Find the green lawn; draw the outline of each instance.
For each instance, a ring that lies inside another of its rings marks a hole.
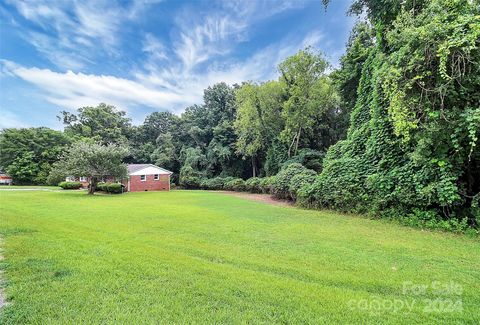
[[[0,193],[0,233],[3,238],[4,291],[9,303],[2,311],[0,323],[63,323],[118,323],[129,324],[152,323],[347,323],[477,323],[480,319],[480,240],[451,234],[424,232],[385,222],[339,214],[268,205],[217,193],[196,191],[147,192],[113,196],[89,196],[82,192],[4,191]]]
[[[60,190],[61,188],[57,186],[45,186],[27,185],[0,185],[0,190],[9,190],[16,189],[14,190],[21,189],[45,189]]]

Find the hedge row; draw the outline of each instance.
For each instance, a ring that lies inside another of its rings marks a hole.
[[[97,191],[101,191],[113,194],[118,194],[123,193],[122,186],[123,188],[123,185],[119,183],[103,182],[99,182],[96,189]]]
[[[82,183],[78,182],[71,182],[63,181],[65,182],[61,182],[57,185],[63,189],[67,190],[74,189],[80,189],[82,187]]]
[[[246,192],[271,194],[277,198],[286,199],[296,199],[297,193],[302,186],[312,183],[317,175],[316,172],[305,167],[298,163],[291,163],[281,169],[277,175],[263,178],[255,177],[245,180],[240,178],[226,177],[217,177],[209,179],[203,179],[190,177],[187,182],[182,183],[184,187],[192,189],[217,190],[243,191]]]

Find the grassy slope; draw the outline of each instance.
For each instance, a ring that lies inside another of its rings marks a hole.
[[[364,322],[473,322],[480,319],[480,244],[478,240],[448,234],[424,232],[387,223],[331,213],[272,206],[214,193],[179,191],[167,193],[132,193],[122,196],[88,196],[81,192],[10,191],[0,193],[0,233],[4,238],[4,276],[7,280],[6,295],[13,302],[4,310],[0,323],[143,323],[161,319],[163,323],[199,322],[203,323],[262,322],[308,323],[329,322],[355,323]],[[425,295],[402,294],[403,281],[429,285],[434,281],[454,281],[463,287],[462,296],[448,295],[444,298],[463,301],[463,312],[429,313],[424,311],[425,299],[439,298],[428,289]],[[371,304],[377,301],[415,301],[413,311],[377,310],[356,304],[363,300]]]

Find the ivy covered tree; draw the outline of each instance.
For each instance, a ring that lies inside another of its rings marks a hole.
[[[480,131],[480,29],[478,4],[465,0],[389,1],[389,7],[381,0],[358,0],[352,7],[353,12],[365,12],[375,30],[376,39],[363,65],[347,139],[336,144],[328,151],[324,164],[324,170],[313,185],[305,189],[301,196],[305,203],[354,211],[375,213],[398,218],[404,216],[411,222],[422,224],[438,224],[445,228],[467,223],[477,227],[480,221],[478,205],[480,193],[480,154],[478,147]],[[343,65],[341,69],[351,69],[352,65]],[[352,72],[342,71],[338,73],[347,75]],[[357,51],[353,46],[348,51]]]

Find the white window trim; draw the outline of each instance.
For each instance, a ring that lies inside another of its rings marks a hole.
[[[82,182],[86,182],[87,181],[87,177],[79,177],[79,181]]]
[[[157,181],[160,179],[160,175],[158,174],[154,174],[154,180]]]
[[[147,175],[140,175],[140,179],[143,183],[144,182],[147,180]],[[145,179],[142,179],[143,178]]]

